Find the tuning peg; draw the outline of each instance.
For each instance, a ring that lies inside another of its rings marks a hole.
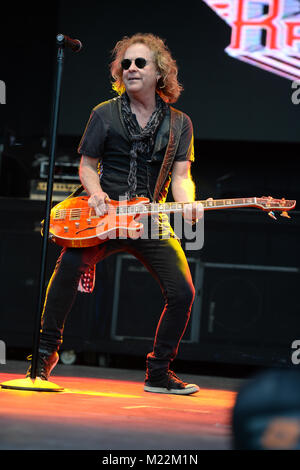
[[[269,211],[271,212],[268,212],[268,216],[269,216],[275,220],[277,220],[277,217],[276,219],[275,215],[273,211]]]
[[[291,218],[287,212],[288,211],[283,211],[283,213],[282,211],[280,215],[283,217],[291,219],[289,218]]]

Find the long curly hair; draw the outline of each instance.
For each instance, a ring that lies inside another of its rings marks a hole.
[[[120,95],[126,90],[122,79],[123,73],[121,62],[127,49],[132,45],[137,43],[141,43],[147,46],[153,53],[153,58],[158,71],[161,76],[157,83],[156,90],[163,100],[168,103],[175,103],[178,99],[183,89],[177,78],[178,74],[178,68],[176,62],[172,57],[168,48],[162,39],[150,33],[137,33],[130,37],[125,36],[122,40],[118,41],[112,52],[114,59],[110,65],[110,71],[113,79],[112,88]]]

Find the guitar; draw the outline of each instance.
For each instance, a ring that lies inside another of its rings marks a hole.
[[[117,201],[111,200],[108,204],[108,212],[102,216],[98,216],[93,209],[88,206],[88,196],[84,196],[67,199],[58,204],[52,209],[50,214],[49,237],[53,242],[64,247],[82,248],[94,246],[113,238],[139,238],[143,232],[143,224],[138,219],[142,216],[163,213],[183,213],[185,205],[190,203],[173,202],[165,203],[151,203],[147,198],[137,197],[129,201]],[[267,211],[269,216],[276,219],[273,211],[282,211],[281,215],[290,218],[287,212],[295,207],[296,200],[274,199],[270,197],[252,198],[224,199],[217,200],[209,199],[200,202],[205,210],[227,209],[249,207],[255,207]]]

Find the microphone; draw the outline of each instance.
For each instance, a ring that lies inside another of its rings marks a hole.
[[[61,47],[67,47],[71,48],[73,52],[79,52],[82,48],[83,47],[81,41],[80,41],[77,39],[73,39],[67,36],[62,34],[58,34],[56,38],[57,42],[57,46],[58,45]]]

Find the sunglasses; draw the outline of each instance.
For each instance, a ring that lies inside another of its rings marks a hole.
[[[142,58],[138,57],[140,58],[136,58],[134,61],[135,65],[140,69],[143,69],[149,61],[145,60],[147,59]],[[133,61],[133,60],[127,59],[123,59],[121,62],[121,66],[123,70],[128,70],[130,67]]]

